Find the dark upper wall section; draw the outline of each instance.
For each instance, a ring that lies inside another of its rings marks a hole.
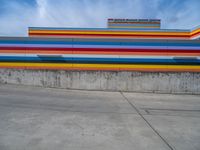
[[[108,28],[115,28],[132,29],[160,29],[161,24],[161,20],[157,19],[108,19],[107,25],[108,23]]]

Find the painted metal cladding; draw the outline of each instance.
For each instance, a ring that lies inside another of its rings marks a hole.
[[[143,71],[148,71],[153,72],[162,71],[166,72],[170,71],[177,72],[200,72],[200,40],[166,40],[144,39],[108,39],[94,38],[90,39],[76,38],[44,38],[36,37],[38,38],[30,37],[0,37],[0,68],[13,68],[36,69],[53,69],[76,70],[105,70],[118,71],[122,70]]]
[[[198,27],[192,30],[184,30],[164,29],[144,29],[146,28],[140,29],[136,29],[116,28],[57,28],[37,27],[30,27],[29,30],[29,36],[34,37],[51,37],[72,38],[96,38],[121,39],[168,39],[172,39],[176,40],[178,39],[183,40],[181,39],[187,40],[192,39],[196,39],[200,38],[200,27]]]

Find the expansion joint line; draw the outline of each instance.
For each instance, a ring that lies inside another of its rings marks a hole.
[[[146,123],[161,139],[169,148],[170,150],[174,150],[176,149],[172,147],[166,140],[165,138],[164,140],[164,136],[163,138],[159,133],[147,120],[140,112],[139,110],[134,103],[135,102],[130,102],[128,98],[123,94],[124,93],[120,91],[120,93],[125,100],[135,109],[138,114]]]

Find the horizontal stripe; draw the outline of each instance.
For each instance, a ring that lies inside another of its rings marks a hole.
[[[157,38],[183,38],[187,39],[191,38],[187,35],[177,35],[179,34],[173,35],[143,35],[137,34],[133,35],[129,35],[115,34],[116,35],[108,34],[87,34],[87,35],[83,33],[82,34],[66,33],[32,33],[28,35],[33,36],[37,36],[35,35],[42,36],[68,36],[66,35],[71,36],[85,36],[85,37],[89,36],[93,37],[91,36],[100,37],[114,37],[119,36],[123,38],[132,38],[136,37]]]
[[[46,67],[34,66],[25,67],[21,66],[16,66],[12,67],[8,66],[0,66],[0,68],[4,68],[19,69],[23,69],[34,70],[39,69],[58,70],[71,70],[69,71],[77,70],[82,71],[80,70],[85,71],[133,71],[150,72],[200,72],[200,70],[198,69],[181,69],[183,68],[179,69],[167,68],[168,69],[158,68],[154,68],[152,69],[153,68],[148,69],[150,68],[119,68],[121,69],[117,68],[111,68],[107,67],[105,68],[101,67],[95,68],[79,67],[74,68],[68,67],[55,67],[49,66],[51,67],[44,66]]]
[[[147,64],[196,64],[200,65],[200,59],[197,58],[199,57],[184,57],[180,58],[182,57],[175,58],[177,57],[171,58],[116,58],[109,58],[91,57],[73,57],[67,56],[69,57],[64,57],[61,55],[53,55],[49,56],[45,55],[46,56],[39,55],[34,57],[28,56],[0,56],[0,61],[3,62],[3,61],[7,62],[12,61],[17,62],[21,61],[20,62],[26,61],[24,62],[55,62],[60,63],[58,62],[77,63],[110,63],[115,64],[122,63],[130,64],[134,63]]]
[[[165,56],[163,55],[172,56],[199,56],[200,54],[198,53],[175,53],[165,52],[161,53],[157,52],[113,52],[115,51],[108,52],[104,51],[106,52],[98,51],[100,52],[96,51],[73,51],[73,54],[86,54],[90,55],[92,54],[101,55],[105,54],[106,55],[135,55],[152,56]],[[37,51],[30,51],[29,49],[28,53],[27,53],[26,49],[25,51],[16,51],[11,50],[7,51],[8,50],[3,51],[5,50],[0,50],[0,54],[2,53],[13,54],[11,53],[23,54],[72,54],[72,52],[70,51],[40,51],[42,50],[35,52]]]
[[[47,45],[14,45],[16,46],[8,45],[0,45],[0,50],[36,50],[68,50],[75,51],[80,49],[87,50],[93,50],[93,51],[97,49],[98,50],[119,50],[123,51],[127,49],[128,50],[133,50],[137,49],[141,50],[142,49],[148,51],[146,52],[153,50],[168,50],[169,52],[175,50],[185,50],[189,51],[194,50],[200,50],[200,47],[195,47],[189,46],[191,47],[179,46],[143,46],[127,46],[123,45],[119,46],[114,46],[110,45],[106,46],[102,45],[80,45],[68,46],[62,45],[64,46],[51,45],[53,46]]]
[[[171,56],[150,56],[134,55],[103,55],[105,54],[101,55],[96,55],[90,54],[92,55],[80,54],[63,54],[58,56],[67,57],[86,57],[91,58],[95,57],[100,58],[161,58],[159,59],[174,58]],[[10,53],[11,54],[7,53],[2,53],[1,52],[0,57],[3,56],[23,56],[32,57],[36,57],[39,55],[37,54],[26,54]],[[45,56],[54,56],[56,55],[49,54],[47,52]]]
[[[0,39],[0,47],[2,43],[2,45],[17,44],[24,44],[24,46],[28,45],[29,44],[34,45],[36,46],[41,44],[42,45],[48,44],[49,45],[55,45],[53,44],[60,45],[68,45],[68,47],[79,45],[85,45],[90,46],[94,45],[99,46],[103,45],[108,46],[106,45],[113,46],[163,46],[181,46],[181,47],[183,46],[200,47],[200,42],[195,42],[195,43],[191,41],[192,42],[168,42],[163,41],[145,42],[126,42],[111,42],[104,40],[106,41],[98,41],[100,42],[94,41],[81,41],[65,42],[59,41],[61,42],[54,41],[56,42],[48,41],[31,41],[27,42],[21,41],[1,41]]]
[[[76,48],[83,48],[91,49],[98,48],[114,49],[112,48],[117,49],[152,49],[156,50],[158,49],[175,50],[200,50],[200,46],[166,46],[167,45],[159,46],[142,46],[132,45],[134,46],[126,45],[63,45],[65,44],[61,45],[55,44],[56,45],[44,44],[0,44],[0,49],[3,50],[9,50],[13,49],[20,50],[43,49],[58,49],[56,50],[68,48],[76,50]]]
[[[141,65],[135,64],[137,65],[131,64],[132,65],[122,64],[115,65],[109,64],[66,64],[48,63],[4,63],[0,62],[0,68],[11,68],[9,67],[15,68],[34,69],[56,69],[77,70],[75,69],[82,70],[123,70],[133,70],[137,71],[141,70],[146,71],[177,71],[175,72],[182,71],[187,71],[200,72],[200,66],[182,65]]]
[[[160,30],[154,30],[156,31],[151,30],[147,31],[149,30],[139,30],[133,31],[135,30],[123,31],[125,30],[120,31],[116,30],[114,31],[110,30],[112,31],[103,30],[105,31],[98,30],[100,31],[96,30],[95,31],[89,30],[84,30],[86,31],[82,30],[52,30],[54,29],[50,30],[46,29],[40,30],[33,30],[29,29],[29,33],[61,33],[59,34],[63,33],[86,34],[86,35],[89,34],[109,34],[113,35],[118,34],[133,35],[136,34],[153,35],[177,35],[175,34],[184,35],[190,35],[190,32],[180,32],[172,31],[164,32]]]
[[[135,30],[131,29],[126,29],[118,28],[120,29],[115,28],[117,29],[103,28],[66,28],[58,27],[60,28],[52,27],[30,27],[28,28],[29,32],[31,30],[47,30],[45,31],[52,30],[56,30],[71,31],[143,31],[146,29],[133,29]],[[154,29],[149,31],[158,32],[156,31],[163,32],[182,32],[189,33],[190,31],[191,30],[181,29]],[[148,29],[147,30],[148,32]]]
[[[102,54],[96,55],[92,54],[88,55],[84,54],[60,54],[62,55],[50,54],[46,53],[46,54],[42,56],[45,56],[49,57],[54,56],[71,57],[75,57],[88,58],[95,58],[93,57],[98,58],[132,58],[149,59],[172,59],[175,57],[173,56],[164,55],[160,56],[152,56],[136,55],[100,55]],[[25,54],[9,53],[11,54],[7,53],[2,53],[1,52],[0,57],[5,56],[18,56],[23,57],[21,56],[25,57],[23,56],[30,57],[38,57],[38,54]],[[195,57],[198,59],[200,59],[200,56],[197,56],[199,57]],[[188,58],[190,58],[189,56]]]
[[[177,53],[200,53],[200,49],[162,49],[154,48],[156,49],[140,48],[108,48],[80,48],[76,47],[72,48],[53,48],[47,47],[49,48],[41,47],[36,47],[38,48],[32,47],[0,47],[0,51],[4,50],[2,51],[8,50],[6,51],[12,50],[16,50],[20,51],[21,50],[25,50],[27,54],[30,51],[36,51],[36,52],[41,50],[43,51],[47,50],[48,51],[69,51],[73,52],[78,51],[94,51],[111,52],[109,51],[118,52],[157,52],[164,53],[162,52]]]
[[[200,31],[191,35],[191,38],[196,37],[200,35]]]
[[[96,28],[87,28],[89,29],[78,28],[72,29],[74,28],[38,28],[40,27],[32,28],[34,27],[29,28],[29,35],[32,36],[40,36],[49,35],[53,36],[70,35],[78,36],[82,35],[89,36],[93,35],[96,36],[118,36],[122,35],[122,39],[124,35],[125,37],[129,36],[133,38],[135,37],[133,36],[140,36],[150,38],[173,38],[175,37],[180,38],[184,36],[186,39],[190,39],[196,36],[196,34],[200,33],[200,29],[199,27],[193,30],[189,30],[165,29],[159,29],[160,27],[159,25],[151,24],[136,24],[118,23],[112,23],[108,24],[108,28],[104,28],[100,29]],[[123,29],[123,31],[122,28],[127,28],[127,31]],[[154,30],[150,29],[152,28],[156,28]],[[136,31],[137,28],[141,28],[137,30]],[[133,30],[130,29],[133,28]],[[144,29],[147,28],[146,30]]]
[[[121,34],[113,34],[115,35],[111,34],[83,34],[85,33],[80,34],[76,33],[77,34],[71,33],[30,33],[29,36],[85,36],[85,38],[89,36],[94,37],[101,37],[99,38],[103,37],[107,38],[111,37],[116,38],[114,37],[125,38],[132,38],[136,37],[147,38],[159,38],[157,39],[162,38],[160,39],[165,38],[182,38],[189,39],[194,35],[188,36],[190,35],[182,35],[178,34],[170,35],[161,35],[157,34],[159,35],[147,34],[148,35],[142,34],[135,34],[131,35]]]
[[[190,34],[192,35],[200,32],[200,28],[193,30]]]
[[[85,38],[93,38],[91,37],[100,38],[119,38],[117,39],[123,38],[121,39],[127,38],[134,39],[138,38],[149,39],[187,39],[185,40],[190,39],[197,37],[197,35],[190,35],[192,36],[186,35],[177,35],[179,34],[173,35],[145,35],[141,34],[143,35],[138,34],[132,35],[122,35],[118,34],[114,35],[108,34],[107,35],[103,34],[77,34],[69,33],[71,34],[65,33],[61,34],[55,33],[30,33],[29,36],[32,37],[59,37],[76,38],[82,37]],[[199,34],[198,32],[197,34]]]
[[[128,38],[133,39],[131,38],[135,39],[136,37],[145,39],[145,38],[149,39],[148,38],[152,39],[151,38],[165,39],[166,37],[166,39],[170,38],[174,39],[179,38],[185,38],[186,40],[191,38],[191,36],[185,35],[177,35],[179,34],[173,35],[150,35],[152,34],[147,35],[143,35],[137,34],[133,35],[129,35],[115,34],[116,35],[108,34],[87,34],[87,35],[83,33],[82,34],[66,33],[33,33],[29,34],[30,37],[34,36],[36,37],[39,36],[37,37],[43,36],[47,36],[54,37],[52,36],[68,37],[68,36],[70,37],[74,36],[76,39],[76,37],[80,37],[82,36],[86,38],[89,37],[106,38],[104,39],[109,38],[116,38],[116,37],[120,39],[124,39]]]
[[[105,31],[98,32],[92,31],[94,32],[90,31],[91,32],[87,31],[59,31],[58,30],[52,31],[54,30],[46,31],[41,30],[39,31],[35,31],[31,30],[33,31],[29,31],[29,34],[59,34],[57,35],[62,34],[75,34],[73,35],[77,34],[92,35],[124,35],[128,36],[128,35],[132,36],[133,35],[137,36],[142,35],[149,36],[147,35],[152,36],[173,36],[171,35],[178,36],[189,36],[189,33],[185,33],[179,32],[180,33],[172,32],[144,32],[145,31],[141,32],[130,32],[132,31],[126,32],[122,32],[124,31],[118,32],[103,32]]]
[[[139,40],[134,39],[136,40],[116,39],[65,39],[45,38],[38,38],[40,40],[36,40],[37,38],[22,38],[25,40],[10,40],[13,39],[21,39],[19,38],[3,38],[6,40],[2,40],[2,38],[0,38],[0,44],[40,44],[44,44],[55,45],[53,44],[66,45],[70,44],[73,45],[109,45],[116,46],[120,45],[131,46],[135,45],[136,46],[200,46],[200,42],[196,40],[181,40],[183,41],[178,40],[174,41],[176,40],[147,40],[143,39]]]

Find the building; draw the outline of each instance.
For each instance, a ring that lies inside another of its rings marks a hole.
[[[161,20],[157,19],[108,19],[108,28],[60,28],[38,27],[30,27],[28,30],[29,37],[0,37],[0,68],[40,69],[83,70],[100,70],[123,71],[134,71],[167,72],[200,72],[200,39],[200,26],[191,30],[169,29],[161,29]]]

